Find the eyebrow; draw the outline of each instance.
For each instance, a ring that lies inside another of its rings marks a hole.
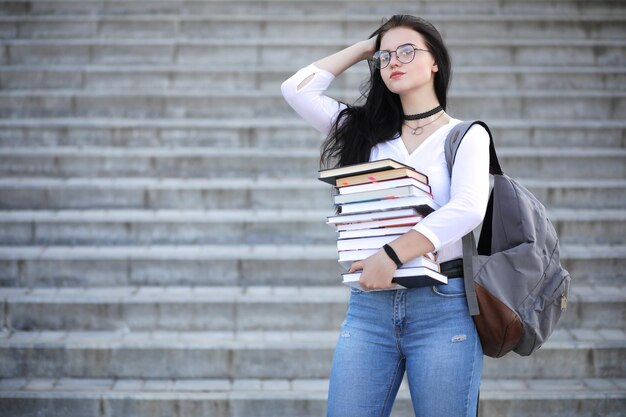
[[[382,48],[379,50],[394,51],[398,49],[398,48],[402,46],[409,45],[416,47],[420,47],[419,46],[411,42],[405,42],[400,44],[393,49],[382,49]]]

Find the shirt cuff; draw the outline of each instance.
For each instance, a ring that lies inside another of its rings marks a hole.
[[[426,237],[431,243],[434,247],[434,251],[436,251],[440,249],[441,242],[440,241],[436,235],[429,229],[424,225],[420,223],[418,223],[411,229],[418,232]]]

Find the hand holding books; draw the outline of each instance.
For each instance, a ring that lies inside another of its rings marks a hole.
[[[373,255],[362,260],[358,260],[351,265],[348,273],[343,274],[343,284],[349,286],[367,291],[389,290],[403,288],[394,282],[376,282],[376,280],[380,281],[382,277],[388,277],[393,276],[397,270],[396,264],[382,251],[376,251]],[[371,283],[366,280],[361,278],[362,272],[365,268],[374,279]],[[347,279],[350,275],[353,279]]]
[[[432,198],[427,176],[391,159],[389,159],[320,171],[320,180],[333,185],[337,188],[339,194],[335,196],[335,204],[339,206],[340,214],[328,217],[327,224],[335,226],[339,234],[337,245],[340,264],[350,271],[343,274],[343,283],[349,286],[361,289],[360,280],[361,272],[366,260],[376,261],[376,267],[373,262],[367,262],[368,268],[383,268],[387,265],[394,270],[397,266],[380,248],[406,233],[425,216],[440,207]],[[393,282],[399,284],[385,289],[406,288],[446,283],[448,278],[439,273],[439,265],[431,258],[424,256],[409,261],[393,272]],[[384,276],[392,276],[391,270],[386,273],[379,271]]]

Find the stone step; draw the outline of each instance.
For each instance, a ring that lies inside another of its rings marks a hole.
[[[236,14],[241,13],[252,15],[262,14],[284,16],[306,16],[316,14],[328,15],[329,9],[339,14],[378,14],[382,17],[395,13],[410,13],[418,15],[430,13],[445,13],[458,14],[481,13],[514,15],[522,13],[537,13],[559,16],[566,14],[574,16],[597,13],[610,13],[619,14],[625,12],[623,3],[619,0],[554,0],[550,1],[536,0],[517,2],[501,2],[493,0],[480,0],[469,2],[461,0],[431,1],[415,2],[404,0],[379,1],[373,0],[346,0],[297,1],[275,0],[268,1],[250,0],[223,1],[219,0],[202,0],[175,2],[161,0],[134,2],[112,0],[83,2],[75,0],[55,1],[39,0],[35,3],[15,2],[0,3],[0,10],[7,14],[18,15],[27,13],[31,15],[102,14],[129,15],[142,15],[148,12],[154,15],[174,13],[184,15]]]
[[[326,379],[122,379],[62,378],[9,378],[0,380],[0,407],[13,416],[57,416],[60,409],[71,415],[112,417],[119,416],[154,417],[157,409],[162,416],[205,417],[317,417],[325,414],[328,383]],[[484,378],[481,382],[479,417],[535,417],[539,415],[549,415],[553,417],[620,417],[626,405],[626,378],[546,379],[526,379]],[[401,384],[391,417],[414,416],[410,401],[408,386],[405,381]]]
[[[127,149],[116,147],[111,148],[55,147],[30,147],[26,148],[0,148],[0,175],[4,177],[18,177],[31,176],[73,178],[88,177],[214,178],[219,177],[238,178],[247,177],[284,178],[316,176],[319,169],[319,151],[295,148],[278,149],[186,148],[139,148]],[[504,148],[499,151],[499,160],[511,175],[524,178],[615,179],[626,179],[626,149],[544,148]]]
[[[215,178],[211,179],[149,178],[38,178],[28,177],[0,178],[0,210],[34,209],[40,210],[81,209],[187,209],[204,210],[227,209],[309,209],[313,207],[332,207],[331,187],[317,180],[317,171],[307,177],[287,179],[249,178]],[[593,180],[589,179],[557,180],[518,178],[520,182],[532,192],[549,208],[620,209],[625,208],[626,196],[626,180],[620,179]]]
[[[96,91],[74,90],[12,90],[0,91],[0,117],[95,117],[196,118],[261,117],[277,117],[292,116],[294,111],[285,101],[277,85],[275,91],[231,91],[202,89],[188,90],[120,90]],[[626,91],[553,91],[476,90],[451,92],[449,96],[449,111],[460,119],[476,117],[476,109],[495,118],[504,118],[513,115],[522,119],[567,119],[588,118],[604,120],[621,120],[626,112]],[[345,102],[353,102],[358,99],[358,90],[331,90],[328,94]]]
[[[0,119],[0,147],[45,146],[103,146],[127,148],[152,146],[163,147],[194,146],[209,146],[247,148],[267,148],[304,147],[318,150],[323,137],[300,118],[291,116],[282,118],[231,118],[225,119],[205,118],[201,119],[85,118]],[[501,119],[485,119],[491,129],[498,146],[509,146],[601,148],[626,148],[626,122],[619,120],[578,119],[574,120],[556,119],[547,121],[534,119],[521,120]]]
[[[253,244],[314,244],[334,244],[337,234],[334,229],[325,225],[326,217],[332,214],[332,205],[323,208],[299,210],[82,210],[66,210],[58,211],[40,210],[0,211],[0,245],[82,245],[86,246],[113,245],[136,245],[207,244],[212,245]],[[548,214],[557,231],[561,244],[615,244],[626,243],[626,209],[551,209]]]
[[[179,286],[197,285],[206,286],[222,286],[281,285],[304,286],[337,285],[343,270],[337,262],[336,245],[155,245],[133,246],[37,246],[22,246],[0,247],[0,285],[8,287],[105,287],[146,285]],[[561,248],[561,262],[579,284],[620,285],[626,276],[626,245],[581,245],[563,244]]]
[[[174,64],[203,64],[213,66],[217,63],[226,62],[231,66],[251,65],[262,66],[288,62],[290,66],[304,66],[321,57],[329,55],[363,38],[362,36],[349,39],[331,40],[308,38],[276,38],[183,39],[155,38],[137,40],[131,39],[68,39],[0,40],[0,65],[51,64]],[[626,62],[626,40],[550,39],[535,39],[529,38],[503,39],[496,38],[452,38],[445,40],[455,66],[474,65],[514,65],[531,66],[541,61],[564,66],[623,66]],[[235,56],[233,50],[239,51]]]
[[[10,39],[53,38],[175,38],[188,38],[283,37],[286,33],[294,37],[305,37],[314,32],[317,38],[326,39],[353,37],[372,32],[380,23],[381,15],[377,14],[357,14],[343,15],[323,13],[308,16],[280,16],[264,14],[251,15],[247,12],[240,14],[221,14],[189,15],[173,14],[111,15],[107,14],[50,16],[17,15],[0,17],[0,38]],[[503,39],[531,38],[600,39],[623,39],[626,34],[626,14],[566,14],[555,16],[542,13],[509,15],[480,14],[448,15],[436,14],[420,15],[435,25],[445,39],[452,37],[495,37]]]
[[[100,331],[34,331],[30,332],[6,332],[0,336],[0,377],[5,378],[174,378],[216,378],[303,379],[328,377],[334,348],[338,337],[337,331],[301,331],[281,332],[277,331],[201,332],[167,331],[136,332]],[[484,377],[490,378],[626,378],[626,333],[620,329],[557,329],[544,345],[530,357],[522,359],[513,354],[495,360],[486,358],[484,365]]]
[[[2,304],[3,326],[11,331],[58,330],[79,331],[109,330],[128,331],[285,331],[325,331],[339,329],[346,312],[349,289],[340,285],[328,287],[282,287],[270,286],[234,287],[142,287],[82,288],[0,288],[0,300]],[[559,322],[558,329],[591,328],[626,329],[626,285],[600,286],[574,284],[570,290],[568,309]]]
[[[191,89],[204,88],[222,90],[246,89],[251,90],[275,91],[277,86],[297,71],[300,67],[287,66],[239,67],[225,73],[222,69],[196,65],[151,65],[147,66],[91,65],[15,65],[0,67],[0,88],[5,90],[58,89],[80,89],[92,91],[114,89]],[[451,91],[473,90],[478,84],[487,89],[560,91],[573,89],[578,90],[623,91],[626,87],[626,70],[622,67],[581,67],[511,66],[491,67],[474,66],[455,68]],[[346,89],[357,89],[370,72],[361,66],[359,70],[349,70],[333,81],[333,86]]]
[[[0,408],[12,415],[124,416],[128,415],[268,417],[323,415],[325,406],[327,375],[339,321],[345,309],[346,288],[340,287],[332,243],[308,245],[286,240],[278,246],[221,243],[175,246],[136,246],[136,242],[115,248],[100,240],[108,224],[111,236],[121,236],[119,213],[107,213],[92,222],[87,211],[85,223],[21,221],[0,224],[0,241],[14,233],[25,239],[27,223],[32,237],[71,233],[72,226],[87,246],[71,248],[32,241],[0,250],[0,287],[2,305],[0,323],[22,324],[17,332],[0,335],[0,374],[16,375],[0,379]],[[0,65],[26,63],[0,69],[0,102],[7,96],[9,116],[76,108],[59,91],[129,90],[141,95],[143,91],[224,90],[272,91],[290,74],[286,69],[260,74],[254,70],[288,63],[294,70],[357,39],[368,33],[389,10],[441,15],[440,28],[451,43],[456,66],[523,65],[517,70],[470,71],[456,78],[457,91],[474,93],[469,83],[494,91],[542,91],[546,100],[544,126],[502,127],[501,147],[512,147],[510,160],[531,158],[514,154],[519,147],[568,148],[613,148],[612,158],[625,148],[624,100],[594,96],[595,92],[620,93],[624,74],[613,70],[626,64],[623,20],[626,13],[624,2],[610,0],[501,2],[496,0],[401,2],[371,0],[317,1],[250,0],[246,1],[26,1],[0,3],[0,23],[0,36],[45,38],[0,41]],[[255,222],[246,225],[224,215],[227,209],[255,208],[273,204],[293,210],[330,207],[329,187],[313,183],[317,169],[297,176],[310,178],[309,185],[293,181],[230,179],[223,173],[210,180],[123,178],[81,179],[27,178],[48,175],[50,166],[34,167],[46,159],[59,158],[61,170],[78,168],[75,160],[65,167],[64,158],[75,158],[71,146],[137,147],[135,157],[164,160],[146,147],[164,145],[206,147],[304,148],[317,151],[321,137],[301,122],[256,125],[236,119],[212,125],[203,106],[216,106],[215,119],[224,116],[216,102],[192,97],[176,108],[156,95],[145,101],[111,97],[95,103],[95,114],[117,114],[106,107],[120,107],[119,115],[172,114],[169,120],[149,121],[101,119],[100,124],[55,124],[0,120],[0,146],[18,147],[0,162],[0,167],[34,163],[33,170],[22,177],[0,179],[0,205],[45,211],[1,214],[47,216],[47,205],[105,208],[110,206],[145,208],[166,207],[224,210],[200,213],[191,223],[173,221],[162,211],[152,213],[154,222],[131,220],[124,225],[151,244],[160,236],[183,234],[195,226],[195,233],[228,235],[271,236],[279,241],[315,223],[311,220],[286,224],[280,236],[273,222],[255,212]],[[626,248],[621,235],[626,188],[622,167],[606,165],[605,170],[623,174],[616,180],[576,179],[563,170],[549,176],[568,180],[545,183],[525,175],[551,207],[585,207],[587,219],[578,222],[581,210],[561,210],[556,224],[563,241],[564,260],[575,282],[570,311],[549,343],[529,360],[512,357],[486,362],[480,416],[619,416],[626,406],[626,383],[623,285]],[[525,109],[537,102],[522,93],[515,102],[497,95],[496,118],[501,108],[531,120],[544,117]],[[366,70],[364,65],[334,84],[335,90],[355,89]],[[201,69],[218,61],[251,68],[228,76]],[[405,384],[393,416],[412,415]],[[555,62],[564,69],[586,67],[583,71],[529,71],[542,62]],[[89,70],[49,69],[49,63],[89,64]],[[557,101],[569,101],[573,108],[559,117]],[[198,120],[173,120],[197,108]],[[92,105],[92,97],[71,97],[84,108]],[[58,154],[42,151],[41,146],[61,147]],[[78,162],[91,162],[98,156],[82,154]],[[187,330],[174,325],[175,317],[189,325]],[[237,324],[246,311],[255,319]],[[565,126],[547,127],[558,116]],[[273,287],[231,287],[260,283]],[[32,19],[30,13],[58,15]],[[332,234],[332,229],[319,224],[317,230]],[[607,241],[593,243],[588,237],[595,235]],[[122,35],[125,39],[89,39]],[[570,161],[583,168],[589,161]],[[596,124],[580,123],[582,115]],[[179,162],[192,155],[172,157]],[[268,217],[285,214],[270,210]],[[214,158],[201,150],[200,158]],[[128,379],[114,378],[127,371]],[[241,61],[232,51],[242,51]]]

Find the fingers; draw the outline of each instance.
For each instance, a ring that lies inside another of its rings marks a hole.
[[[390,280],[390,282],[382,281],[377,279],[371,280],[366,273],[362,273],[359,280],[359,284],[361,288],[365,291],[372,291],[390,289],[394,289],[398,287],[396,283]]]
[[[359,280],[360,287],[365,291],[379,290],[396,288],[397,286],[392,280],[396,266],[389,258],[384,255],[385,261],[381,263],[380,259],[377,255],[373,255],[365,260],[356,261],[351,264],[349,272],[352,273],[358,271],[362,271]]]
[[[388,286],[379,287],[379,286],[369,284],[365,282],[359,281],[360,286],[363,291],[372,291],[390,289],[394,289],[398,288],[398,284],[392,283]]]
[[[363,268],[363,262],[361,261],[356,261],[352,263],[350,268],[348,272],[350,273],[362,270]]]

